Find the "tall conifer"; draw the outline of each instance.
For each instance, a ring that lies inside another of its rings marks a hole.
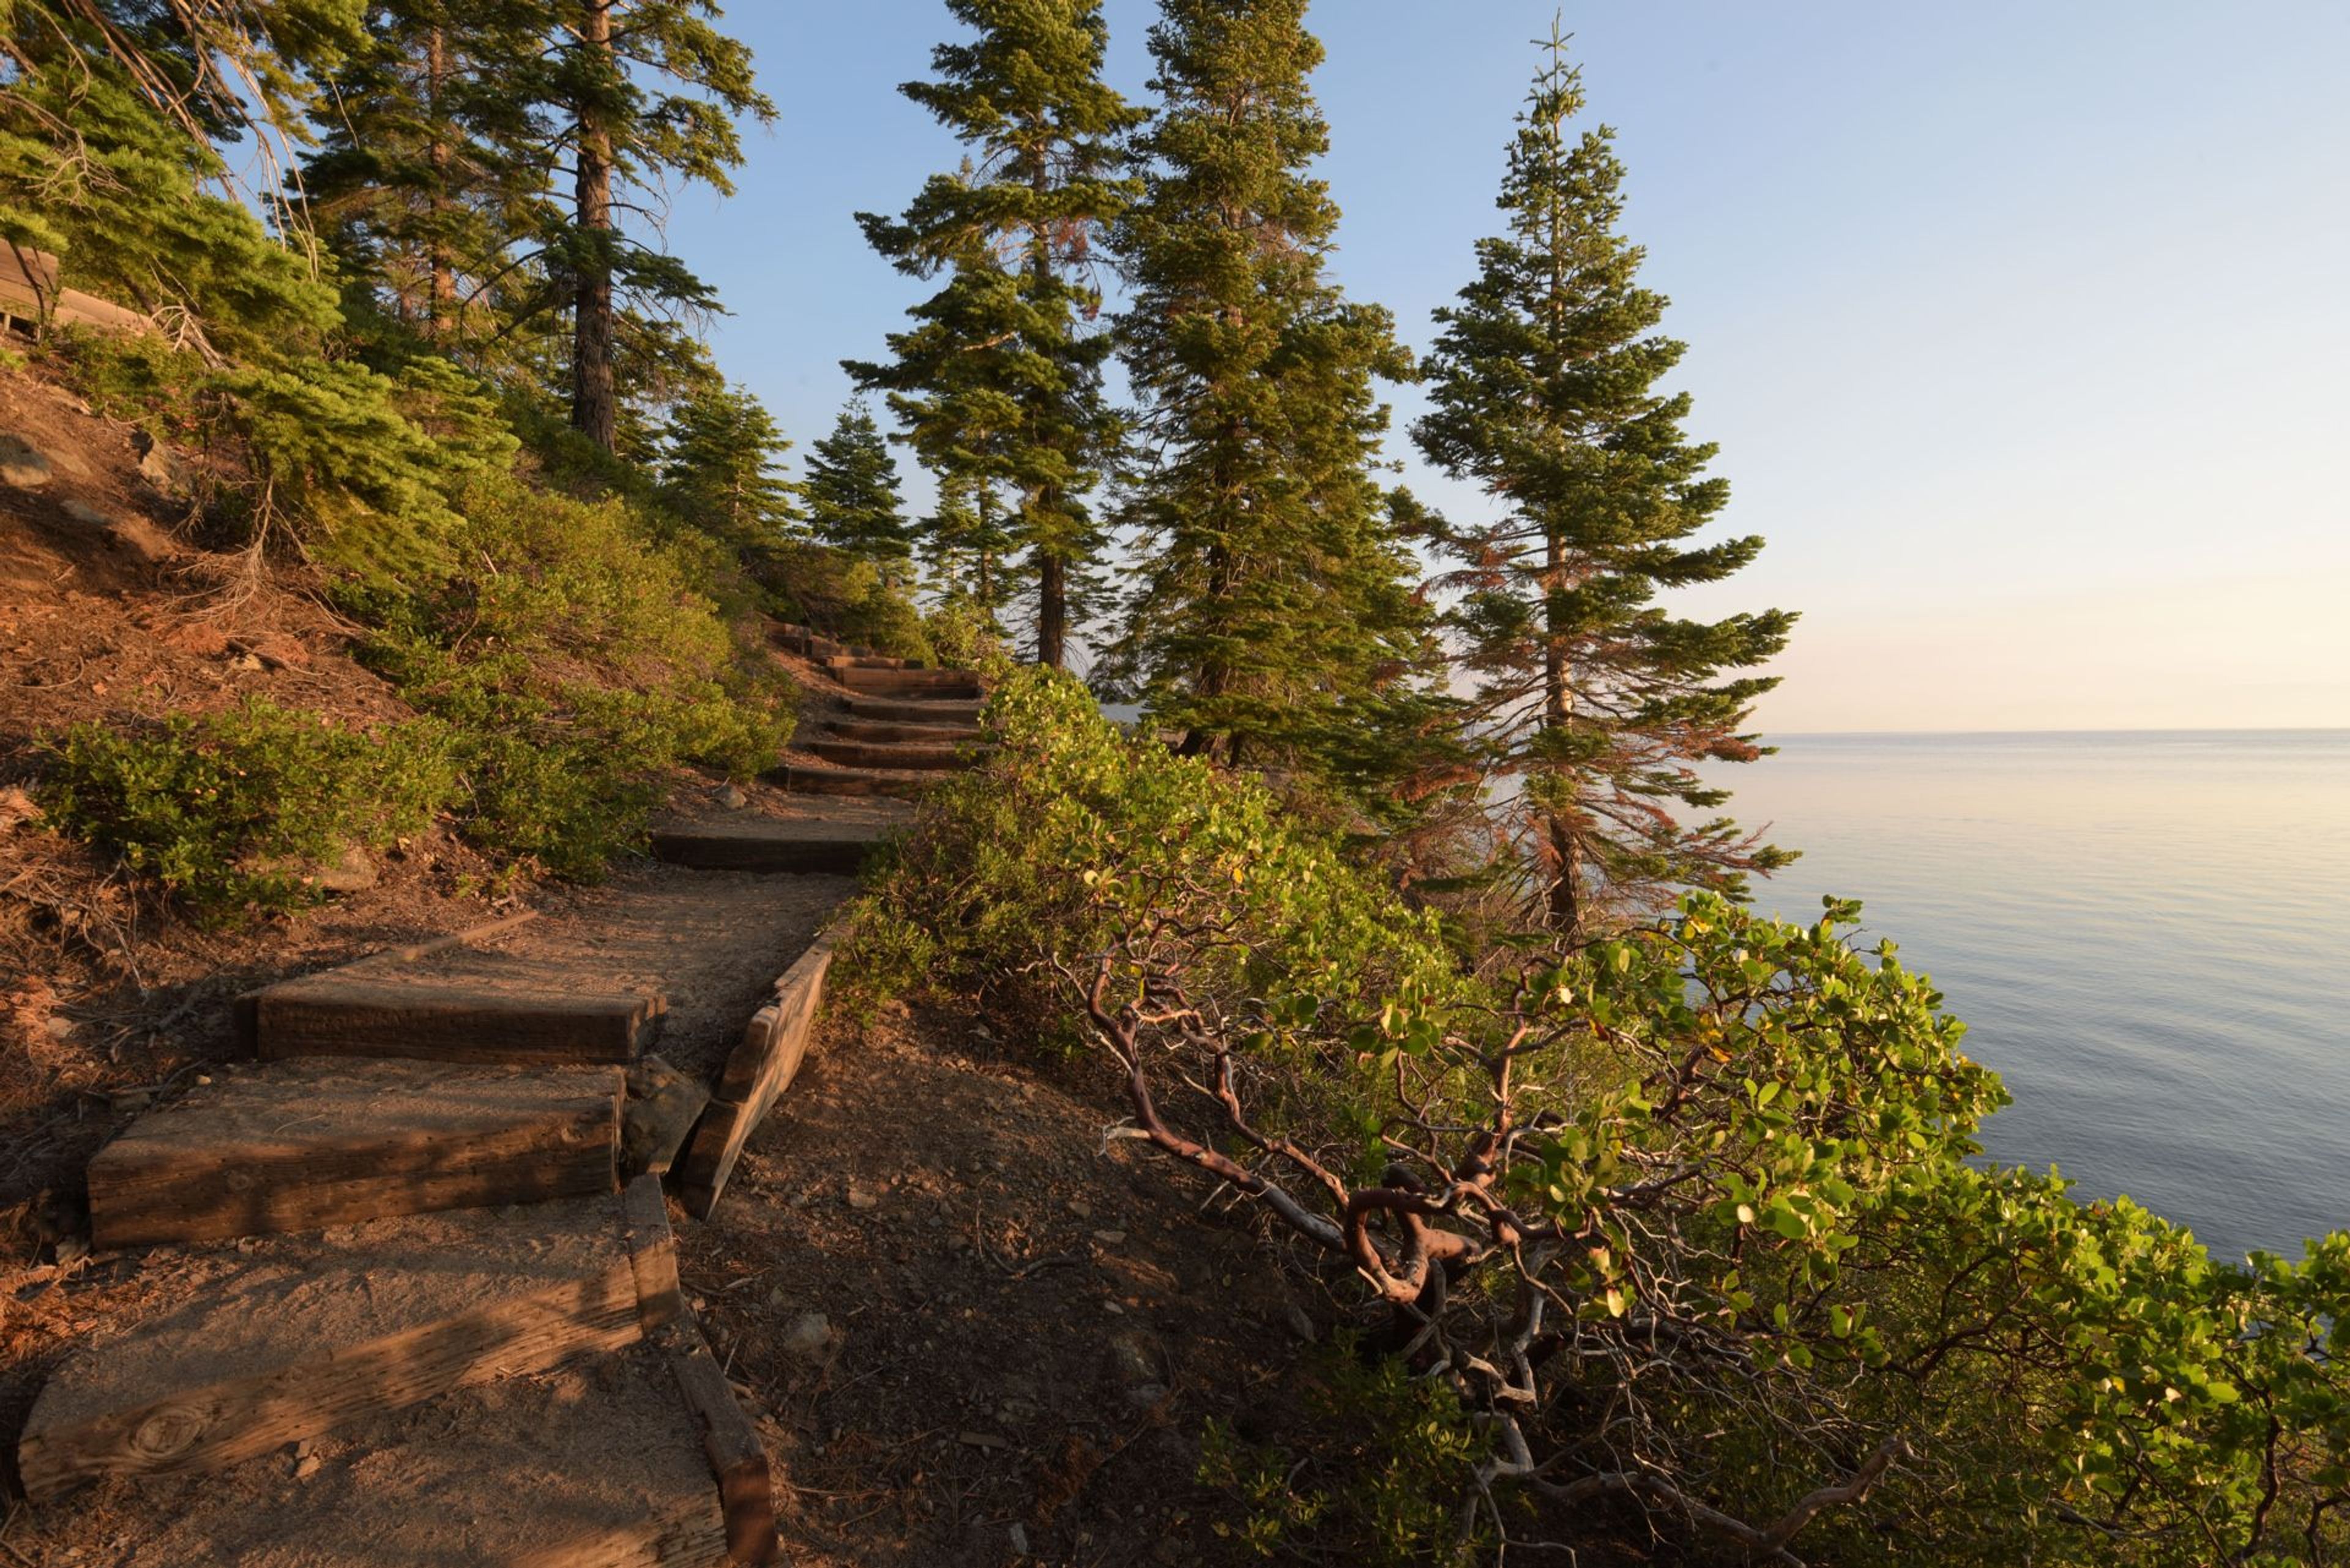
[[[671,180],[695,181],[731,194],[730,171],[741,159],[737,118],[772,119],[775,108],[754,83],[748,49],[712,24],[717,8],[707,0],[552,0],[558,14],[543,88],[555,116],[551,146],[569,161],[573,190],[568,219],[552,238],[553,275],[568,284],[572,332],[571,424],[608,452],[616,446],[620,410],[613,368],[621,351],[617,340],[629,300],[653,316],[714,307],[714,296],[682,263],[649,246],[622,222],[623,213],[646,210],[631,194],[659,193]]]
[[[1305,82],[1324,51],[1304,26],[1305,0],[1166,0],[1149,39],[1163,109],[1141,140],[1145,189],[1117,231],[1136,295],[1121,326],[1127,365],[1143,407],[1141,445],[1152,454],[1125,508],[1150,563],[1112,660],[1114,675],[1185,736],[1185,749],[1271,767],[1302,761],[1322,768],[1425,652],[1423,616],[1407,584],[1411,566],[1371,472],[1388,416],[1371,382],[1413,373],[1384,309],[1348,302],[1324,273],[1339,214],[1324,184],[1305,171],[1326,148],[1326,130]]]
[[[1728,794],[1695,771],[1703,763],[1752,761],[1763,752],[1741,728],[1772,679],[1742,675],[1783,648],[1794,617],[1778,609],[1708,622],[1675,618],[1656,602],[1660,591],[1726,578],[1755,558],[1759,537],[1689,544],[1727,504],[1727,483],[1704,472],[1716,449],[1683,434],[1690,398],[1658,389],[1685,347],[1656,333],[1667,300],[1635,282],[1644,253],[1617,234],[1624,172],[1607,127],[1572,133],[1586,99],[1555,33],[1512,144],[1500,199],[1506,233],[1478,243],[1479,275],[1446,310],[1430,365],[1432,410],[1414,430],[1426,456],[1448,474],[1481,483],[1503,510],[1489,525],[1450,531],[1463,668],[1476,681],[1476,723],[1495,770],[1521,781],[1509,808],[1528,830],[1548,921],[1572,938],[1588,934],[1603,908],[1643,905],[1677,885],[1739,889],[1745,876],[1791,858],[1711,813]]]
[[[1117,422],[1100,388],[1107,337],[1087,330],[1101,302],[1094,274],[1097,237],[1131,197],[1131,182],[1118,176],[1117,140],[1143,118],[1100,78],[1107,34],[1097,0],[948,0],[948,12],[978,36],[932,51],[937,81],[907,83],[900,90],[938,118],[971,152],[961,172],[931,177],[899,219],[858,214],[870,242],[902,271],[924,278],[948,272],[944,286],[915,312],[916,326],[889,338],[893,364],[849,366],[867,385],[884,388],[932,467],[980,493],[1003,483],[1014,499],[1009,528],[1022,549],[1035,600],[1034,649],[1039,662],[1059,667],[1105,541],[1086,501],[1117,441]]]
[[[754,548],[778,544],[802,517],[791,484],[778,470],[779,460],[789,447],[765,407],[749,391],[714,379],[694,389],[673,408],[664,439],[663,491],[671,504],[702,530],[734,545]]]
[[[858,399],[843,410],[832,432],[814,443],[801,488],[812,532],[823,542],[880,565],[886,580],[899,581],[911,556],[911,531],[904,516],[896,464],[868,407]]]

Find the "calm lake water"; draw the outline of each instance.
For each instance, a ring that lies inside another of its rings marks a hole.
[[[1780,737],[1780,754],[1733,773],[1735,815],[1804,857],[1758,890],[1759,908],[1808,922],[1828,891],[1865,900],[1864,933],[1895,939],[1907,965],[1929,972],[1969,1029],[1969,1054],[2001,1072],[2016,1101],[1985,1127],[1986,1150],[2002,1162],[2058,1167],[2086,1198],[2123,1192],[2192,1229],[2217,1258],[2235,1260],[2255,1246],[2297,1255],[2303,1237],[2350,1226],[2350,732],[2208,732],[1936,736]]]

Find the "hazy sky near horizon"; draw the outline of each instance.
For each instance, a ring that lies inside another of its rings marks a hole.
[[[2334,0],[1921,5],[1622,0],[1564,7],[1595,117],[1615,127],[1629,173],[1627,231],[1649,251],[1644,280],[1673,298],[1665,328],[1691,346],[1678,378],[1734,493],[1724,526],[1771,542],[1746,574],[1683,601],[1694,614],[1783,604],[1804,615],[1759,722],[1772,731],[2350,726],[2350,8]],[[680,197],[670,239],[731,306],[711,332],[722,365],[766,400],[803,453],[849,393],[840,358],[873,356],[925,286],[900,277],[865,247],[851,213],[896,210],[959,149],[894,87],[921,75],[951,23],[937,0],[823,6],[735,2],[727,24],[752,44],[780,121],[748,133],[736,198]],[[1315,83],[1333,131],[1323,172],[1345,214],[1332,270],[1355,296],[1390,306],[1408,343],[1427,347],[1430,315],[1471,276],[1472,242],[1492,231],[1502,153],[1554,7],[1512,0],[1318,0],[1308,18],[1329,51]],[[1147,102],[1149,0],[1108,0],[1112,80]],[[1390,452],[1422,497],[1467,517],[1486,503],[1429,472],[1403,432],[1424,401],[1400,387]]]

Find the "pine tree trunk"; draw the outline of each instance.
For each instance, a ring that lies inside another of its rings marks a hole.
[[[425,60],[427,115],[434,132],[428,149],[428,162],[433,172],[431,202],[435,222],[428,246],[429,286],[427,305],[429,335],[438,339],[451,334],[456,327],[456,269],[446,234],[452,151],[443,130],[442,105],[447,75],[446,41],[443,30],[438,25],[428,30]]]
[[[1037,637],[1037,662],[1055,670],[1064,669],[1066,634],[1066,563],[1056,556],[1045,556],[1040,562]]]
[[[1565,587],[1567,565],[1564,542],[1555,530],[1548,531],[1544,587],[1544,714],[1542,727],[1545,732],[1564,730],[1570,726],[1573,693],[1565,649],[1569,629],[1557,597]],[[1546,826],[1555,862],[1555,876],[1544,898],[1550,925],[1571,942],[1578,940],[1582,919],[1580,878],[1583,848],[1574,824],[1564,815],[1552,815]]]
[[[612,0],[582,0],[581,47],[590,51],[589,72],[596,83],[580,107],[575,222],[582,238],[574,319],[572,425],[608,452],[616,445],[617,410],[613,361],[615,326],[610,251],[612,159],[610,129],[603,118],[602,89],[612,70]]]

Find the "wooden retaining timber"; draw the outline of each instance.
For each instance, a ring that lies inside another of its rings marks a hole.
[[[767,772],[763,776],[795,794],[860,797],[916,798],[938,782],[935,774],[910,771],[888,772],[835,767],[822,768],[787,764]]]
[[[92,1158],[88,1173],[94,1245],[104,1248],[287,1231],[445,1209],[530,1202],[612,1191],[623,1076],[616,1066],[448,1071],[400,1061],[318,1059],[279,1063],[228,1073],[174,1105],[140,1117]]]
[[[831,825],[763,819],[754,823],[655,830],[651,836],[651,853],[664,862],[702,869],[854,876],[883,836],[876,825],[849,825],[849,831],[827,830]]]
[[[42,1499],[99,1476],[215,1469],[481,1382],[536,1371],[579,1354],[620,1349],[670,1323],[683,1310],[671,1241],[656,1181],[644,1178],[626,1194],[422,1220],[386,1220],[203,1260],[179,1301],[123,1335],[72,1360],[43,1387],[19,1444],[19,1467],[28,1495]]]
[[[38,323],[82,326],[133,336],[158,332],[157,325],[150,317],[91,295],[59,286],[60,265],[58,257],[0,238],[0,316]]]
[[[825,722],[826,739],[872,743],[913,743],[951,747],[977,739],[983,732],[976,723],[899,722],[853,718],[834,718]]]
[[[966,672],[944,670],[881,669],[854,666],[834,670],[834,678],[852,692],[889,697],[941,700],[978,701],[983,694],[976,677]]]
[[[585,995],[483,987],[468,989],[353,980],[330,971],[270,987],[256,998],[255,1022],[259,1054],[267,1060],[307,1055],[370,1055],[466,1063],[627,1063],[649,1044],[667,1007],[664,997],[642,994]]]
[[[806,742],[806,750],[812,754],[840,766],[864,769],[935,771],[962,769],[969,761],[958,746],[901,742],[874,742],[818,737]]]
[[[679,1199],[695,1218],[708,1220],[750,1137],[795,1075],[804,1059],[835,950],[837,934],[829,931],[818,938],[776,982],[774,1000],[756,1013],[729,1059],[679,1168]]]
[[[691,1311],[685,1311],[659,1329],[653,1340],[667,1356],[716,1482],[723,1518],[727,1563],[754,1568],[775,1563],[781,1557],[769,1462],[763,1444],[735,1399]]]
[[[934,724],[975,725],[984,702],[980,699],[930,700],[890,697],[846,692],[835,697],[834,707],[852,717]]]

